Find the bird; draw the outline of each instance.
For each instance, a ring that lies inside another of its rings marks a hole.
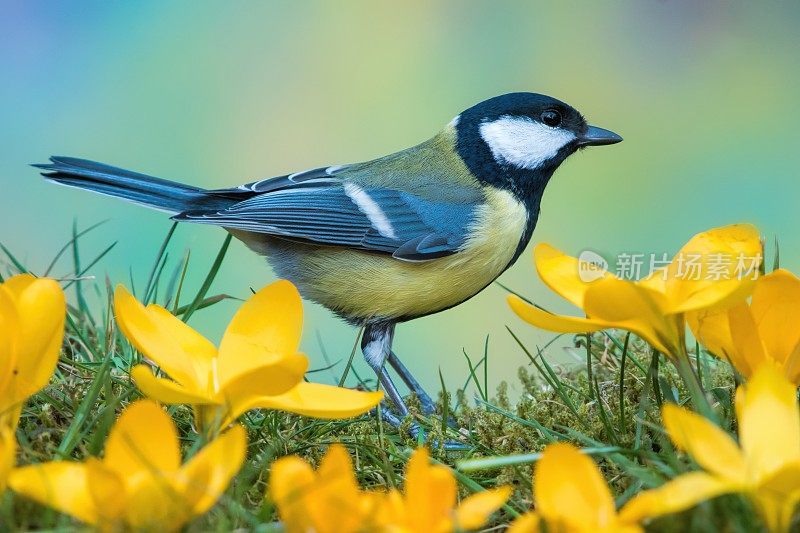
[[[365,162],[323,167],[255,181],[234,187],[208,190],[79,158],[52,156],[49,163],[35,165],[49,181],[119,198],[169,213],[174,221],[221,226],[258,254],[264,255],[278,277],[292,281],[303,297],[322,305],[352,325],[362,328],[361,347],[364,357],[397,412],[385,414],[396,424],[410,412],[386,366],[387,362],[418,399],[423,414],[433,414],[435,404],[391,347],[396,325],[458,306],[486,288],[516,261],[530,241],[539,216],[543,191],[557,168],[572,154],[586,147],[616,144],[623,138],[609,130],[589,125],[578,110],[554,97],[528,92],[516,92],[489,98],[461,112],[431,138],[415,146]]]

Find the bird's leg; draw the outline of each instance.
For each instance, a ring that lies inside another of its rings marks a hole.
[[[375,323],[366,326],[362,337],[361,348],[366,361],[375,372],[382,387],[402,418],[409,414],[407,406],[384,366],[386,360],[391,352],[391,346],[394,330],[394,323]]]
[[[403,381],[418,398],[423,414],[430,416],[435,413],[435,403],[394,352],[391,349],[388,356],[388,361]]]
[[[365,326],[361,345],[362,351],[367,362],[375,372],[386,394],[394,405],[397,411],[397,415],[386,410],[382,411],[383,419],[392,426],[399,428],[403,419],[410,413],[400,394],[383,365],[391,356],[391,346],[395,325],[391,323],[375,323]],[[446,450],[463,450],[467,447],[462,443],[446,441],[443,445]],[[422,431],[421,427],[414,421],[407,431],[413,438],[417,439]],[[401,365],[406,375],[410,377],[410,373]],[[419,387],[418,383],[412,378],[413,382]],[[436,446],[435,441],[432,445]]]

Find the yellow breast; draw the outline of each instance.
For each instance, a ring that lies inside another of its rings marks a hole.
[[[294,280],[306,296],[345,316],[362,317],[407,318],[429,314],[451,307],[475,295],[500,275],[511,262],[527,225],[527,210],[509,191],[489,190],[486,194],[486,201],[479,209],[474,227],[470,229],[470,237],[458,253],[444,258],[418,263],[401,261],[391,257],[343,249],[320,247],[304,247],[304,252],[297,257],[297,265],[303,273],[302,279]]]

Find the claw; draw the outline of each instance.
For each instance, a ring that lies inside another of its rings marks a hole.
[[[384,422],[398,430],[400,429],[403,423],[403,418],[399,417],[385,406],[374,409],[371,413],[377,415],[378,409]],[[416,422],[412,422],[407,431],[408,435],[416,440],[420,440],[420,435],[422,435],[422,441],[434,449],[440,446],[438,441],[434,440],[430,441],[427,440],[425,430]],[[447,440],[441,445],[445,451],[465,451],[473,448],[466,444],[457,441]]]

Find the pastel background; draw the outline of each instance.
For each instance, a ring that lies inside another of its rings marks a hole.
[[[32,2],[3,0],[0,18],[0,241],[40,272],[69,236],[73,218],[83,227],[109,219],[82,243],[87,259],[115,240],[120,243],[90,274],[125,282],[130,274],[142,286],[170,223],[162,213],[43,182],[27,164],[45,161],[50,154],[79,156],[208,187],[220,187],[317,166],[364,160],[407,147],[430,136],[461,110],[487,97],[510,91],[542,91],[575,105],[595,124],[611,129],[626,138],[621,145],[584,151],[562,166],[547,190],[534,241],[546,241],[575,254],[587,246],[608,256],[621,252],[674,252],[693,232],[742,220],[756,223],[767,238],[780,238],[782,264],[800,268],[799,162],[800,5],[788,2],[675,1],[583,2],[327,2]],[[430,388],[437,389],[440,366],[451,388],[462,384],[468,372],[461,349],[479,359],[486,334],[490,337],[490,382],[511,378],[526,359],[504,329],[509,324],[531,347],[546,343],[553,335],[527,328],[506,308],[503,290],[493,285],[469,302],[447,312],[400,326],[396,340],[397,351]],[[309,303],[303,347],[317,367],[323,366],[318,336],[341,372],[357,332]],[[235,241],[211,293],[225,292],[242,297],[275,278],[264,262]],[[218,228],[184,225],[178,229],[170,252],[175,259],[192,249],[188,290],[197,288],[225,235]],[[536,280],[529,251],[500,280],[555,311],[570,310]],[[229,301],[195,315],[191,324],[216,340],[237,306]],[[69,274],[68,263],[57,273]]]

